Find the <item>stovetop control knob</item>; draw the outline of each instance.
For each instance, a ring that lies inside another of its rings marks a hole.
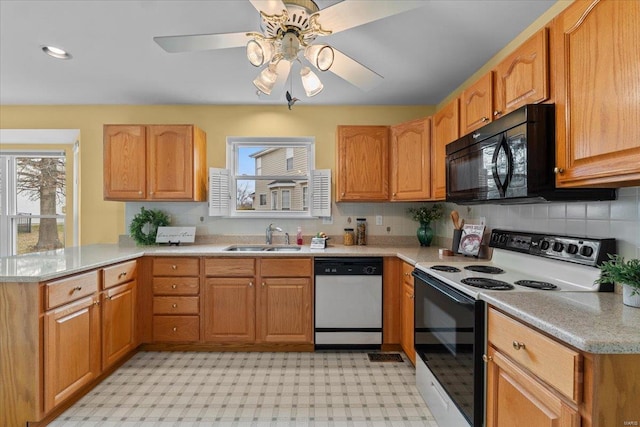
[[[574,244],[569,244],[567,247],[566,252],[570,254],[576,254],[578,251],[578,246]]]
[[[499,239],[499,242],[503,244],[506,244],[508,239],[508,236],[506,235],[501,235]]]
[[[558,242],[554,242],[553,247],[552,246],[553,251],[557,252],[561,252],[563,250],[564,246],[562,243]]]
[[[593,253],[593,248],[589,246],[582,246],[580,250],[580,255],[581,255],[585,257],[591,257]]]
[[[550,245],[550,242],[546,240],[545,240],[541,242],[540,247],[542,250],[546,250],[549,249]]]

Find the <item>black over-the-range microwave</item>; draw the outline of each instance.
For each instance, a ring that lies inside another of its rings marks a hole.
[[[554,170],[555,164],[555,109],[553,104],[530,104],[522,107],[473,132],[462,137],[446,146],[446,200],[459,204],[469,204],[488,203],[507,204],[561,201],[570,201],[615,200],[617,190],[608,188],[570,189],[556,188]]]

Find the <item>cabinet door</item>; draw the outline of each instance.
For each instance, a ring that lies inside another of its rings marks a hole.
[[[500,117],[526,104],[539,103],[549,98],[548,34],[547,29],[543,28],[521,45],[498,65],[494,70],[494,102],[495,106],[494,118]]]
[[[92,381],[100,372],[100,322],[97,296],[90,296],[45,313],[44,322],[44,400],[45,412],[49,411],[64,401],[77,391]]]
[[[580,426],[580,417],[578,410],[551,392],[523,370],[500,353],[490,347],[487,375],[487,427],[544,426],[575,427]]]
[[[491,120],[493,111],[493,74],[489,72],[475,83],[464,90],[461,96],[460,107],[460,135],[465,135],[492,121]]]
[[[105,200],[135,200],[147,198],[146,187],[146,126],[110,125],[105,125],[103,138],[104,160],[104,168],[103,195]]]
[[[407,284],[406,282],[401,286],[403,287],[402,300],[402,330],[401,345],[405,353],[411,362],[415,365],[414,327],[414,289],[413,284]]]
[[[459,99],[456,98],[444,107],[433,116],[432,158],[432,200],[444,200],[446,196],[446,152],[445,148],[447,144],[459,138]]]
[[[193,127],[188,125],[179,126],[148,126],[148,161],[149,199],[189,199],[193,197],[193,174],[194,170],[193,151]]]
[[[102,306],[102,368],[103,370],[115,363],[136,347],[137,343],[136,338],[136,281],[132,281],[128,283],[108,290],[103,293]]]
[[[258,314],[259,330],[259,342],[313,343],[312,332],[313,325],[311,303],[312,305],[311,279],[307,278],[264,278],[261,282],[259,292]]]
[[[640,54],[640,1],[594,1],[575,2],[559,15],[554,22],[554,58],[557,65],[556,84],[556,137],[557,185],[565,187],[592,186],[619,186],[640,185]]]
[[[430,117],[401,124],[391,127],[391,200],[400,201],[420,201],[429,199],[431,195],[431,152]]]
[[[389,147],[388,126],[338,126],[337,133],[337,192],[336,201],[380,201],[389,199],[388,165]]]
[[[205,283],[204,294],[204,333],[203,340],[211,342],[255,342],[255,283],[253,278],[208,278]]]

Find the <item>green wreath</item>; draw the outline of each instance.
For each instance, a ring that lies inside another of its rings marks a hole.
[[[151,245],[155,244],[158,226],[169,226],[169,219],[168,215],[158,210],[148,210],[141,206],[141,212],[134,217],[130,225],[130,235],[135,240],[138,245]],[[148,225],[148,233],[146,233],[142,230]]]

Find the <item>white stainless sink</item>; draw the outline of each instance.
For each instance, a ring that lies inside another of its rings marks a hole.
[[[246,252],[263,252],[267,251],[284,252],[295,252],[300,251],[300,246],[278,245],[233,245],[223,249],[223,251]]]

